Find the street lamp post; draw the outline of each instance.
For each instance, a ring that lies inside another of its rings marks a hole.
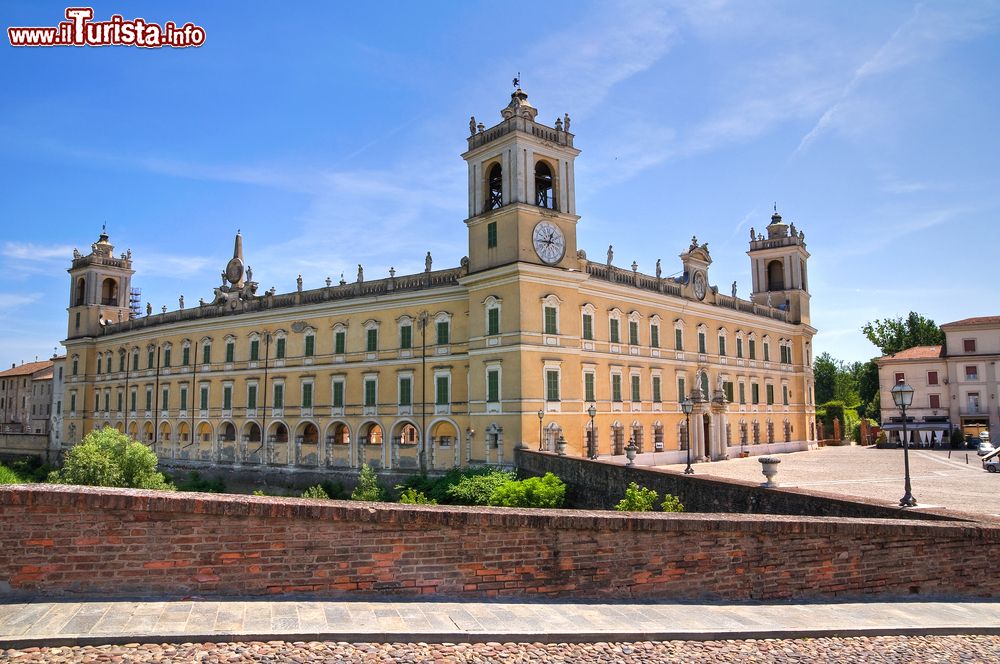
[[[905,491],[904,495],[900,500],[900,507],[915,507],[917,503],[911,492],[911,484],[908,459],[908,451],[909,443],[906,422],[906,408],[912,404],[914,389],[902,379],[890,390],[895,404],[901,411],[902,415],[903,444],[904,454],[904,485]]]
[[[693,410],[694,405],[689,396],[681,403],[681,407],[686,417],[686,437],[687,465],[684,474],[693,474],[694,471],[691,465],[691,452],[690,448],[691,444],[690,415]]]
[[[538,437],[539,443],[539,451],[543,451],[542,430],[542,425],[544,417],[544,413],[541,409],[537,412],[537,416],[539,421],[539,433]]]
[[[595,404],[592,403],[588,408],[587,413],[591,420],[590,436],[588,442],[588,455],[590,459],[597,459],[596,438],[596,432],[594,420],[597,410]]]

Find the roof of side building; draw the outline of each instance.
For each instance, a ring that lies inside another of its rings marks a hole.
[[[19,376],[27,376],[46,369],[51,369],[53,363],[50,359],[45,361],[33,362],[23,364],[4,371],[0,372],[0,378],[5,378]]]
[[[1000,316],[984,316],[982,317],[973,317],[947,323],[940,326],[940,328],[979,325],[993,325],[1000,326]]]
[[[912,347],[896,353],[884,356],[879,359],[934,359],[942,357],[942,345],[934,345],[932,346],[920,346]]]

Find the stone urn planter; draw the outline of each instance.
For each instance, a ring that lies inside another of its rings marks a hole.
[[[778,465],[782,462],[778,457],[762,456],[758,460],[762,465],[762,472],[766,479],[766,482],[761,485],[769,488],[778,487],[777,483],[772,479],[777,475]]]
[[[627,447],[626,445],[625,451],[627,459],[627,466],[631,466],[634,465],[634,461],[637,453],[637,448],[634,443],[631,439]]]
[[[560,456],[565,456],[567,443],[564,436],[560,435],[560,436],[556,443],[557,453]]]

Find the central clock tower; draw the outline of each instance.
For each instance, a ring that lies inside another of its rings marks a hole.
[[[536,121],[537,111],[528,101],[528,96],[518,87],[511,95],[511,102],[501,110],[502,121],[489,128],[471,117],[467,151],[462,156],[468,164],[468,202],[469,272],[473,273],[516,262],[526,262],[565,269],[578,267],[576,236],[577,215],[575,206],[574,161],[579,152],[573,145],[574,136],[569,130],[571,121],[568,113],[549,126]]]

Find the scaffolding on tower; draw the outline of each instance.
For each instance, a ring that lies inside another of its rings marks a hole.
[[[138,318],[141,314],[141,289],[135,288],[130,289],[129,297],[130,319]]]

